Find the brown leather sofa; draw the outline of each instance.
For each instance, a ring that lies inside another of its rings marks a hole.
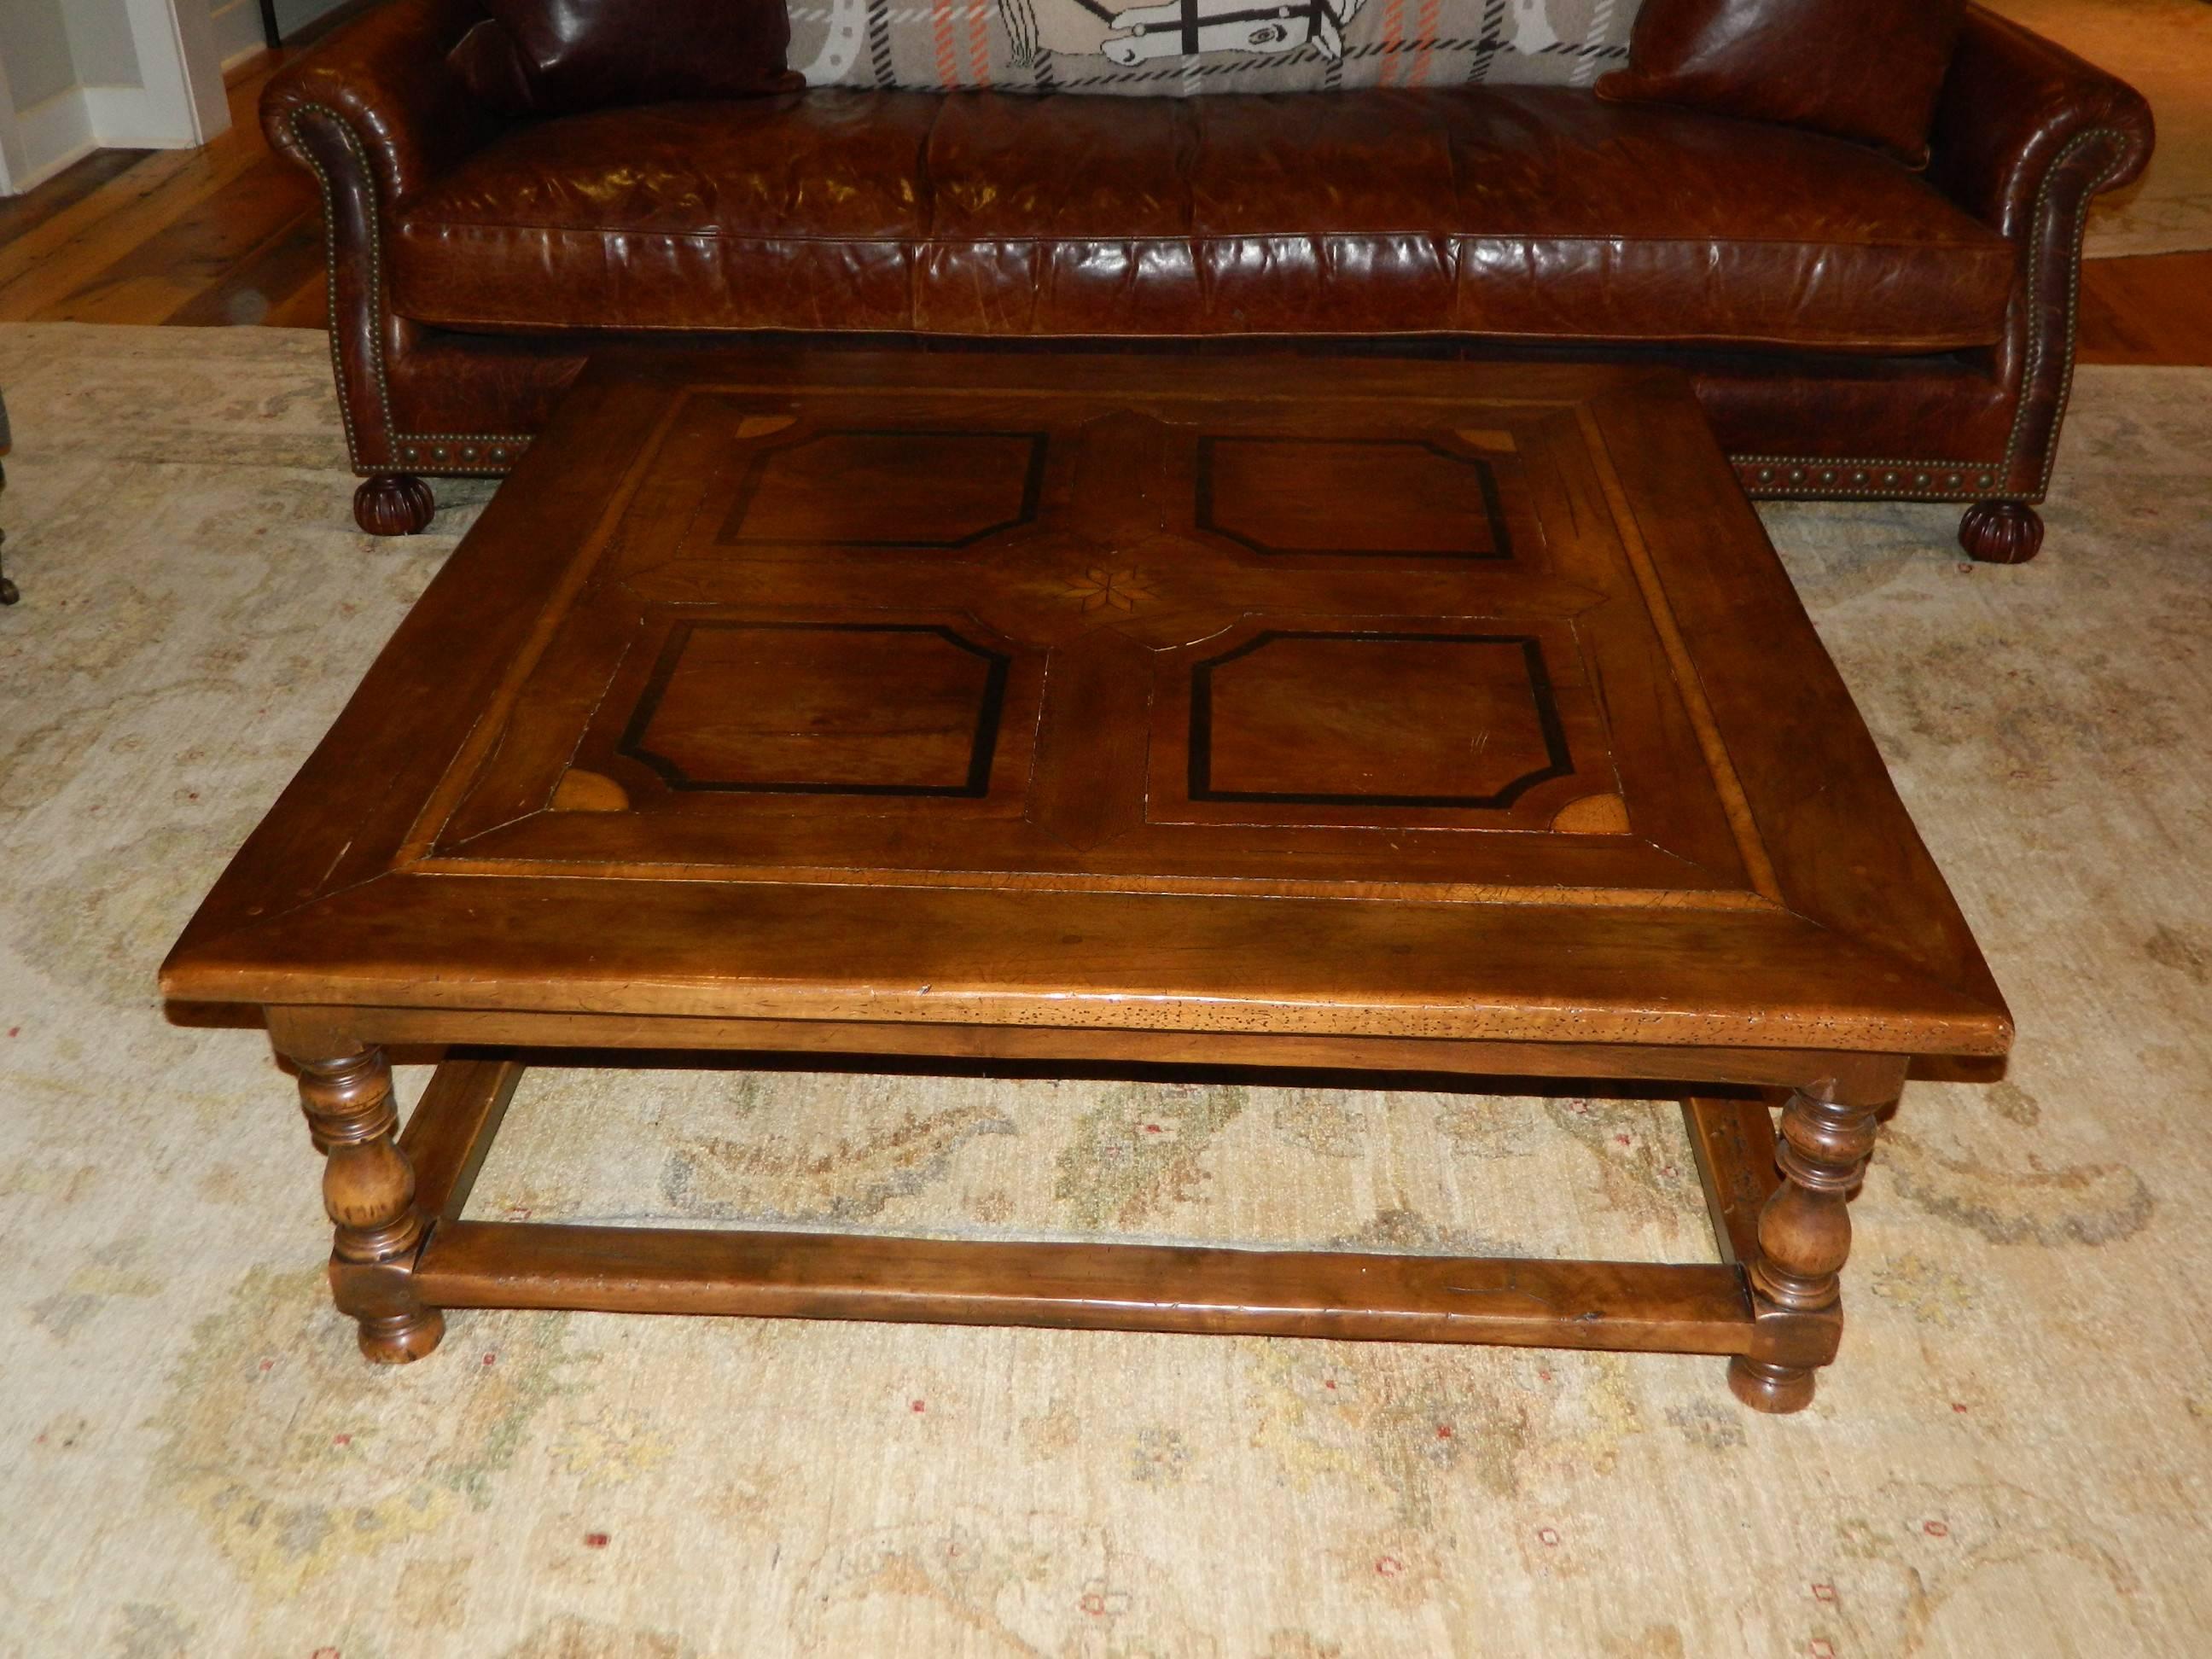
[[[1681,363],[1752,495],[1967,501],[1960,541],[1978,558],[2032,557],[2070,380],[2081,230],[2089,199],[2138,173],[2152,145],[2150,112],[2132,89],[2014,24],[1972,10],[1943,89],[1924,173],[1842,140],[1670,107],[1603,102],[1580,88],[1489,87],[1158,100],[820,90],[510,122],[477,105],[447,64],[447,50],[483,13],[474,0],[393,0],[271,82],[262,110],[272,143],[316,173],[326,198],[335,363],[365,528],[387,535],[420,530],[433,511],[423,475],[499,475],[514,463],[596,339],[774,331],[971,343],[1031,342],[1651,357]]]

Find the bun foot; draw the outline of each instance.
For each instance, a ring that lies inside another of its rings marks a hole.
[[[1960,545],[1977,562],[2016,566],[2035,557],[2044,538],[2044,524],[2033,507],[2017,501],[1982,502],[1968,508],[1963,517],[1959,534]]]
[[[1817,1375],[1810,1368],[1781,1365],[1738,1356],[1729,1360],[1729,1382],[1732,1392],[1741,1402],[1756,1411],[1770,1414],[1787,1414],[1803,1410],[1814,1400]]]
[[[13,605],[20,601],[20,593],[15,583],[4,577],[0,577],[0,605]]]
[[[372,535],[392,537],[419,533],[428,526],[436,509],[431,488],[421,478],[411,475],[392,474],[369,477],[358,487],[354,500],[354,512],[359,527]]]
[[[359,1320],[359,1345],[363,1356],[372,1362],[383,1364],[405,1364],[428,1356],[437,1347],[445,1332],[442,1314],[437,1309],[424,1309],[416,1312]]]

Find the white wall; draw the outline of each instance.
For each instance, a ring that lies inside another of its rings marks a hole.
[[[59,0],[0,0],[0,67],[4,67],[14,99],[10,107],[30,107],[63,91],[76,82],[66,19]]]
[[[227,65],[267,46],[258,0],[209,0],[215,23],[218,52]],[[273,0],[278,29],[284,40],[294,41],[302,29],[351,3],[353,0]]]
[[[217,57],[226,66],[266,46],[258,0],[210,0]]]
[[[64,10],[76,82],[87,86],[143,87],[144,80],[131,33],[131,20],[124,0],[70,0]]]
[[[0,0],[0,189],[25,190],[92,148],[89,113],[82,97],[71,52],[67,17],[60,0]]]
[[[213,21],[205,0],[0,0],[0,194],[27,190],[96,148],[190,148],[223,131],[229,123]]]
[[[280,29],[289,41],[299,30],[338,9],[348,0],[275,0],[275,8]]]

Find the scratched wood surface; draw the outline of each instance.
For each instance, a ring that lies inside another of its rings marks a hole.
[[[1990,1054],[2010,1040],[2002,1001],[1773,552],[1677,375],[1645,369],[759,352],[600,361],[410,615],[337,725],[210,897],[168,968],[170,994],[188,1000],[653,1018],[1235,1032],[1287,1036]]]

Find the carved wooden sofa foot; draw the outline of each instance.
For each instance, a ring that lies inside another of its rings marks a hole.
[[[20,593],[15,584],[5,577],[4,569],[0,569],[0,605],[12,605],[19,602]],[[10,436],[4,401],[0,401],[0,456],[4,456],[10,449]],[[6,483],[4,467],[0,467],[0,490],[4,490]],[[0,544],[4,544],[5,531],[0,531]]]
[[[1959,532],[1959,544],[1975,561],[1999,564],[2021,564],[2035,557],[2044,539],[2044,523],[2035,509],[2024,502],[2001,501],[1979,503],[1966,509]]]
[[[407,474],[380,474],[368,478],[358,487],[354,498],[354,514],[360,528],[372,535],[392,537],[418,534],[428,526],[435,513],[435,501],[429,485],[421,477]]]

